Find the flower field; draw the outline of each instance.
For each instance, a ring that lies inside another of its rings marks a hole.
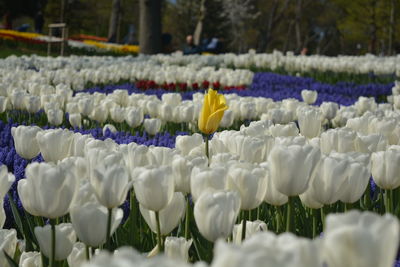
[[[185,56],[181,54],[131,57],[9,57],[0,61],[0,217],[0,266],[44,267],[169,266],[231,266],[378,267],[400,266],[399,250],[400,182],[400,83],[395,80],[400,74],[400,57],[346,57],[296,56],[289,54],[256,54],[251,52],[243,55]]]

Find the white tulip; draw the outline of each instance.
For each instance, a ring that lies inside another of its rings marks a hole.
[[[57,129],[53,130],[37,131],[36,137],[41,153],[43,157],[46,162],[56,162],[65,158],[69,156],[70,148],[73,136],[73,132],[65,129]]]
[[[201,234],[208,240],[212,242],[216,241],[219,238],[227,238],[232,233],[233,227],[240,210],[240,197],[238,193],[229,191],[219,191],[207,190],[202,193],[196,202],[194,208],[194,217],[198,228]]]
[[[265,222],[258,220],[254,221],[246,221],[246,239],[250,238],[253,235],[258,232],[268,231],[267,230],[267,226]],[[233,229],[232,240],[233,244],[241,244],[242,242],[242,221],[240,224],[236,224]]]
[[[172,237],[170,236],[165,239],[165,254],[168,258],[180,261],[187,262],[188,262],[189,257],[188,252],[191,245],[193,241],[192,239],[188,240],[188,241],[181,237]]]
[[[4,266],[6,267],[10,266],[4,254],[5,253],[12,258],[13,258],[16,249],[17,243],[17,233],[15,229],[0,229],[0,266]]]
[[[156,118],[151,118],[153,119],[145,119],[143,123],[145,130],[149,135],[154,135],[158,133],[160,131],[161,127],[161,120]]]
[[[14,141],[15,150],[21,157],[29,160],[37,156],[40,152],[39,146],[36,138],[36,134],[43,130],[36,126],[24,126],[20,125],[20,126],[11,128],[11,133],[13,137]]]
[[[172,199],[168,204],[168,205],[159,211],[160,227],[160,231],[162,235],[167,235],[172,232],[174,228],[176,228],[185,214],[186,203],[185,198],[181,192],[175,192]],[[140,211],[142,215],[146,222],[154,233],[157,233],[157,224],[155,212],[147,209],[142,205],[140,203]]]
[[[72,225],[67,223],[63,223],[55,226],[56,233],[55,258],[57,261],[66,259],[73,249],[73,245],[76,241],[76,236],[73,229]],[[51,253],[51,241],[52,231],[50,225],[46,225],[42,227],[38,226],[34,228],[35,235],[38,241],[41,251],[45,256],[49,258]]]
[[[135,194],[139,203],[147,209],[154,211],[159,211],[165,208],[170,202],[173,198],[174,194],[174,179],[172,176],[172,171],[170,166],[150,166],[141,168],[140,174],[134,181],[134,186]]]
[[[397,254],[399,243],[399,224],[398,219],[388,214],[382,216],[367,211],[362,213],[358,211],[353,210],[342,214],[329,214],[326,220],[326,226],[324,231],[323,246],[323,257],[328,266],[337,267],[347,266],[358,267],[373,267],[377,266],[384,267],[392,267]]]

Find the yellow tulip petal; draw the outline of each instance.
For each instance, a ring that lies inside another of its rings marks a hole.
[[[201,131],[206,128],[206,124],[211,112],[209,104],[209,99],[207,93],[204,97],[204,101],[203,106],[201,110],[198,122],[198,126]]]
[[[225,95],[220,94],[222,95],[219,95],[219,103],[222,104],[226,104],[226,100],[224,96]]]
[[[208,94],[207,94],[209,102],[209,106],[211,110],[211,113],[214,109],[215,111],[215,105],[216,105],[218,101],[217,96],[217,91],[213,90],[214,89],[209,89]]]
[[[218,129],[218,127],[226,109],[219,109],[210,115],[207,122],[206,127],[207,134],[210,134],[214,132]]]

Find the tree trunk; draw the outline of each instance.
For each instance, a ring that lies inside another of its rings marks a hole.
[[[140,25],[139,42],[140,52],[144,54],[155,54],[160,53],[162,48],[161,45],[161,0],[140,0]]]
[[[200,8],[200,12],[199,19],[196,26],[193,36],[193,40],[195,45],[199,45],[201,40],[202,31],[203,27],[203,23],[206,13],[206,9],[205,4],[206,0],[202,0],[201,3]]]
[[[393,43],[395,39],[395,0],[391,0],[390,17],[389,34],[388,55],[392,55],[393,53]]]
[[[302,0],[297,0],[296,9],[295,27],[296,35],[296,52],[300,52],[302,48],[301,35],[301,27],[300,22],[301,24],[302,6]]]
[[[115,42],[117,41],[118,29],[118,24],[120,19],[121,11],[121,1],[119,0],[113,0],[111,14],[109,23],[108,36],[108,41],[111,42]]]
[[[370,37],[368,51],[373,54],[377,53],[376,52],[377,34],[376,15],[376,6],[377,2],[376,0],[372,0],[370,5],[372,9],[371,19],[370,30]]]
[[[289,42],[291,38],[293,25],[294,25],[294,21],[292,21],[294,20],[290,21],[286,37],[283,49],[283,53],[284,52],[288,51],[289,47]]]
[[[65,22],[66,4],[65,0],[62,0],[61,3],[60,18],[60,23],[64,23]]]
[[[282,2],[279,0],[275,0],[269,14],[268,20],[267,27],[262,27],[262,29],[260,33],[260,39],[258,49],[259,52],[265,52],[268,50],[270,43],[273,39],[272,33],[277,24],[284,18],[284,13],[286,10],[289,4],[289,0],[286,0],[283,5],[279,12],[277,12],[278,10],[279,4]]]

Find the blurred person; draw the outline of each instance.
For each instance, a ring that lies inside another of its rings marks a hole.
[[[36,15],[34,19],[35,31],[37,33],[42,33],[43,28],[44,24],[44,19],[43,15],[41,11],[39,11]]]
[[[162,46],[162,53],[168,54],[173,52],[172,42],[172,38],[173,38],[171,34],[167,33],[163,33],[161,36]]]
[[[12,21],[11,14],[8,10],[3,17],[3,25],[4,29],[6,29],[11,30],[12,28]]]
[[[192,35],[188,35],[186,38],[186,44],[183,50],[183,52],[185,55],[192,54],[199,54],[201,51],[200,47],[196,46],[194,43],[193,37]]]

